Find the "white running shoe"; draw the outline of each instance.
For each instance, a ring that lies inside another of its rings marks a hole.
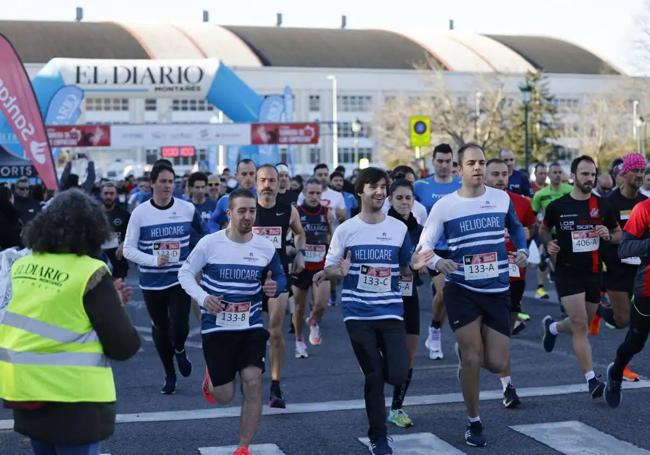
[[[439,360],[443,359],[443,353],[441,347],[441,329],[437,329],[433,327],[429,327],[429,334],[425,342],[425,346],[429,351],[429,358],[432,360]]]
[[[306,322],[309,328],[309,341],[311,345],[315,346],[320,345],[322,341],[321,338],[320,328],[318,324],[310,325],[309,320],[307,317]]]
[[[295,348],[295,358],[299,359],[300,358],[308,358],[307,346],[306,345],[303,341],[296,341]]]

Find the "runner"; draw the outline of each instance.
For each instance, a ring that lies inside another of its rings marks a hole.
[[[509,362],[510,304],[508,253],[503,239],[506,228],[516,248],[515,265],[524,267],[528,256],[523,229],[510,199],[505,192],[484,186],[486,160],[482,148],[476,144],[469,143],[462,146],[458,152],[459,169],[463,184],[459,190],[444,197],[432,208],[423,231],[419,245],[424,251],[433,250],[443,235],[449,244],[449,258],[445,259],[436,254],[428,265],[445,274],[444,303],[446,307],[450,324],[456,338],[456,352],[459,359],[458,376],[469,418],[465,435],[467,445],[482,447],[487,445],[479,412],[480,368],[483,367],[494,373],[499,374],[505,371]]]
[[[238,162],[236,170],[236,175],[237,187],[249,190],[255,194],[254,184],[255,184],[256,165],[251,159],[243,159]],[[227,211],[229,194],[225,194],[220,198],[214,211],[208,223],[209,231],[211,233],[219,230],[228,223]]]
[[[600,305],[597,310],[597,316],[599,316],[612,326],[621,329],[627,327],[630,321],[631,299],[634,289],[634,280],[638,265],[642,264],[639,257],[620,259],[615,245],[605,244],[601,249],[606,268],[603,276],[605,287],[611,303],[611,309]],[[623,230],[634,206],[648,198],[639,193],[643,180],[646,163],[644,156],[638,153],[625,154],[621,173],[622,181],[620,187],[615,188],[605,199],[613,210],[619,225]],[[628,381],[639,381],[639,375],[626,366],[624,370],[624,379]]]
[[[124,238],[125,240],[127,226],[130,218],[130,214],[118,204],[117,199],[118,195],[115,183],[109,181],[102,184],[100,193],[105,213],[110,225],[113,229],[113,234],[110,240],[102,245],[102,249],[109,259],[112,271],[113,278],[126,278],[128,271],[128,261],[123,257]]]
[[[523,226],[526,240],[536,231],[536,218],[532,210],[530,200],[520,195],[507,190],[508,172],[506,163],[499,159],[490,159],[486,165],[486,185],[507,192],[519,220]],[[510,296],[511,306],[510,310],[512,323],[511,330],[513,335],[524,329],[528,316],[522,313],[521,303],[525,289],[525,279],[526,267],[517,267],[514,263],[514,256],[510,254],[508,258],[509,264]],[[501,374],[500,378],[504,392],[502,403],[507,408],[516,408],[521,402],[511,381],[511,364],[509,359],[507,367]],[[509,253],[515,254],[517,249],[506,232],[506,248]]]
[[[208,222],[216,207],[216,202],[214,201],[206,195],[208,188],[209,181],[207,176],[201,172],[195,172],[190,175],[188,181],[188,185],[191,195],[191,201],[194,205],[201,219],[204,232],[207,232],[208,228]]]
[[[304,344],[303,327],[307,296],[311,287],[313,308],[306,320],[309,330],[309,341],[314,347],[323,343],[319,324],[325,311],[329,294],[329,280],[318,286],[312,286],[313,276],[324,268],[326,253],[333,233],[331,213],[319,203],[323,187],[318,180],[312,177],[304,183],[304,203],[297,208],[301,224],[304,230],[306,238],[304,262],[306,266],[302,272],[292,275],[293,292],[295,304],[295,309],[292,320],[296,330],[296,341]],[[298,349],[295,354],[299,354]]]
[[[314,276],[314,282],[317,286],[330,277],[343,278],[342,304],[344,321],[358,362],[365,377],[364,396],[369,426],[368,434],[372,453],[376,455],[393,454],[387,437],[386,414],[383,390],[385,381],[395,386],[404,384],[407,378],[406,334],[403,319],[404,309],[399,287],[399,275],[412,276],[409,267],[412,249],[406,225],[399,221],[382,213],[381,209],[386,196],[387,175],[382,169],[370,167],[360,171],[354,188],[361,201],[361,213],[340,226],[334,233],[326,259],[326,268]],[[420,268],[431,258],[432,254],[422,255],[416,252],[412,259],[414,268]]]
[[[222,195],[222,188],[225,193],[225,181],[217,174],[210,174],[208,177],[208,184],[207,182],[208,190],[208,194],[210,199],[216,203]]]
[[[297,253],[293,262],[293,269],[295,273],[300,273],[304,268],[305,236],[297,209],[287,203],[281,203],[277,201],[278,186],[278,172],[273,165],[266,164],[257,169],[256,184],[258,189],[256,218],[253,228],[253,233],[269,239],[275,247],[283,267],[284,272],[288,277],[289,271],[289,260],[286,253],[286,240],[290,228],[293,233],[295,246]],[[284,365],[285,351],[285,342],[283,332],[283,324],[288,302],[288,283],[279,290],[277,298],[263,298],[263,311],[268,312],[269,319],[271,380],[269,407],[286,408],[280,385],[281,373]],[[296,357],[307,357],[306,345],[302,342],[296,341],[295,351]]]
[[[610,194],[614,186],[614,180],[609,173],[603,173],[598,175],[597,182],[595,187],[592,191],[592,193],[601,198],[605,198]]]
[[[647,197],[650,197],[650,167],[646,167],[644,174],[643,183],[643,185],[641,189],[640,188],[640,193]]]
[[[554,162],[549,165],[548,173],[550,184],[535,193],[532,202],[532,209],[537,215],[538,221],[542,221],[544,217],[544,212],[549,204],[553,201],[571,192],[572,186],[562,182],[563,176],[562,166],[558,162]],[[542,242],[540,241],[538,246],[542,259],[537,270],[537,283],[536,296],[541,299],[549,299],[549,296],[544,287],[544,282],[548,272],[547,267],[550,262],[547,255]]]
[[[152,322],[152,336],[165,371],[165,383],[161,390],[162,394],[174,394],[176,386],[176,375],[173,361],[175,356],[181,376],[190,376],[192,369],[192,365],[185,352],[185,342],[189,332],[190,297],[184,292],[178,281],[177,273],[190,251],[190,236],[192,230],[202,235],[201,221],[195,208],[191,203],[172,196],[175,175],[172,167],[163,164],[154,167],[151,172],[153,195],[152,199],[136,207],[132,214],[127,228],[123,256],[139,265],[140,285],[146,306]]]
[[[424,205],[429,214],[435,203],[444,196],[458,190],[461,185],[461,180],[451,174],[453,155],[452,147],[444,143],[436,146],[433,151],[433,158],[434,176],[419,180],[414,183],[414,191],[416,199]],[[429,354],[429,359],[438,360],[443,358],[441,339],[442,332],[441,327],[446,315],[445,307],[443,301],[444,276],[433,269],[432,276],[434,295],[432,305],[432,318],[425,344]],[[441,238],[436,246],[436,255],[445,258],[449,255],[448,247],[445,239]]]
[[[548,169],[544,163],[539,162],[535,165],[534,172],[535,180],[531,184],[531,190],[533,195],[539,191],[547,186]]]
[[[275,166],[277,170],[279,177],[279,182],[278,201],[291,204],[291,205],[296,206],[298,197],[300,193],[290,188],[291,177],[290,173],[289,168],[286,163],[279,163]]]
[[[359,210],[357,198],[354,195],[343,190],[344,186],[344,175],[341,173],[336,171],[330,174],[330,185],[331,189],[340,193],[343,197],[345,202],[346,208],[346,219],[357,214]]]
[[[404,308],[404,321],[406,332],[406,344],[408,367],[406,383],[394,387],[391,408],[388,418],[388,422],[402,428],[413,426],[413,421],[402,408],[405,397],[412,379],[415,355],[419,336],[420,319],[419,314],[419,299],[417,287],[422,284],[418,274],[414,274],[413,276],[405,279],[400,277],[400,287]],[[389,198],[391,206],[387,214],[406,224],[411,244],[417,246],[423,228],[417,220],[412,211],[415,200],[414,198],[412,182],[403,178],[392,181]]]
[[[580,368],[585,377],[591,397],[596,398],[602,396],[604,385],[596,376],[593,370],[591,346],[587,336],[587,327],[596,311],[600,298],[602,283],[600,245],[601,241],[616,243],[620,242],[621,232],[612,209],[598,197],[592,194],[597,174],[596,165],[591,157],[584,155],[573,160],[571,164],[571,174],[574,181],[574,187],[570,193],[550,203],[546,209],[543,223],[540,230],[540,235],[547,251],[555,262],[555,272],[556,285],[561,304],[569,317],[555,323],[549,314],[542,320],[544,330],[543,345],[547,353],[553,350],[558,333],[571,334],[573,347]],[[556,236],[551,236],[554,229]]]
[[[511,150],[505,149],[501,149],[499,158],[503,160],[507,165],[509,174],[508,185],[508,190],[515,193],[528,197],[532,197],[532,192],[528,174],[529,170],[527,168],[525,173],[524,173],[515,169],[515,155]]]
[[[409,166],[403,165],[399,165],[391,172],[391,181],[397,181],[395,180],[405,179],[413,185],[415,183],[416,179],[415,171]],[[423,225],[426,221],[428,214],[427,210],[423,204],[414,199],[413,200],[413,205],[411,210],[418,224]],[[390,200],[387,200],[382,209],[385,214],[387,214],[391,206]]]
[[[263,327],[262,306],[262,296],[277,297],[277,291],[286,287],[286,280],[277,251],[270,241],[251,232],[256,213],[255,197],[249,190],[237,189],[232,192],[228,201],[228,215],[230,222],[227,228],[202,238],[182,266],[178,274],[183,289],[197,301],[201,302],[202,322],[201,327],[203,351],[207,367],[202,386],[205,399],[210,403],[229,404],[235,396],[235,376],[239,372],[243,399],[241,407],[239,444],[233,455],[247,455],[261,415],[262,403],[262,378],[268,333]],[[195,278],[200,272],[202,277],[198,285]]]

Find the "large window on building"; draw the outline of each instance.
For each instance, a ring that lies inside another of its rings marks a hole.
[[[320,95],[309,95],[309,111],[312,112],[319,112],[321,108],[320,105]]]
[[[320,147],[310,147],[309,150],[309,163],[314,165],[319,163],[321,162],[321,158],[320,157],[321,151]]]
[[[354,138],[355,136],[352,130],[352,122],[337,122],[337,134],[339,138]],[[361,130],[358,134],[357,138],[369,138],[371,135],[371,126],[369,123],[361,122]]]
[[[372,96],[368,95],[341,95],[337,97],[338,101],[338,110],[344,112],[366,112],[372,110]]]
[[[85,107],[86,111],[129,111],[129,102],[128,98],[117,98],[95,97],[89,97],[85,99]]]
[[[355,147],[339,147],[338,152],[339,163],[355,164],[355,159],[354,161],[355,153]],[[367,158],[372,163],[372,148],[366,147],[359,147],[357,152],[358,154],[358,159]]]
[[[210,103],[205,100],[195,99],[173,99],[172,102],[172,111],[191,112],[198,112],[211,111],[213,107]]]
[[[157,99],[145,99],[145,111],[156,111],[157,109]]]

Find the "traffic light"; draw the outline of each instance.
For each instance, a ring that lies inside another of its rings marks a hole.
[[[431,143],[431,137],[430,118],[427,116],[419,116],[410,116],[410,133],[411,147],[428,147]]]

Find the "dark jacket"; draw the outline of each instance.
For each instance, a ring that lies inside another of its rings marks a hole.
[[[58,403],[48,402],[38,409],[32,410],[14,409],[14,430],[33,439],[54,444],[78,445],[95,443],[105,439],[114,433],[116,413],[116,403]],[[91,278],[86,293],[83,298],[84,308],[98,336],[106,356],[112,360],[124,361],[136,354],[140,347],[140,339],[127,314],[116,291],[112,278],[108,272],[103,269],[97,276]]]
[[[20,219],[24,226],[30,221],[40,212],[42,207],[40,203],[34,199],[30,197],[24,197],[14,194],[14,207],[18,210]]]
[[[20,218],[18,210],[12,205],[9,205],[0,207],[0,250],[16,247],[22,248],[22,242],[20,236],[23,224]]]

